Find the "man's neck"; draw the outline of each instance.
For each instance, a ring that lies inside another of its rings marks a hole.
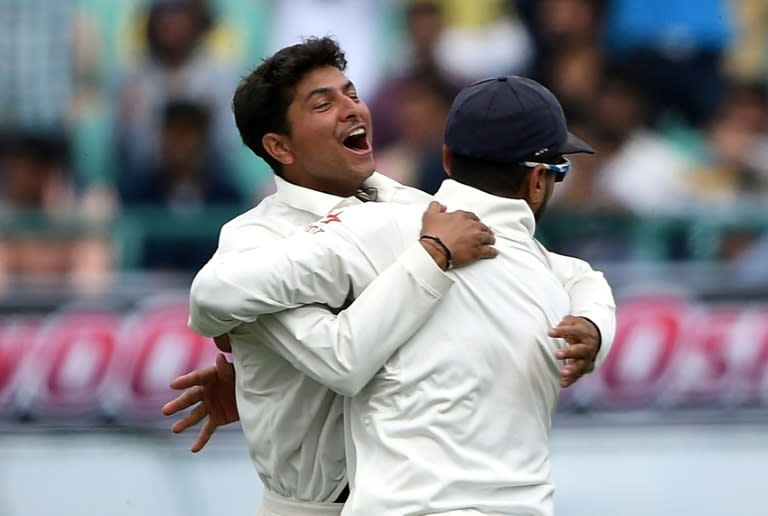
[[[297,180],[286,175],[281,175],[282,179],[297,186],[343,198],[355,196],[360,190],[364,188],[364,181],[358,185],[343,184],[309,180],[303,178]]]

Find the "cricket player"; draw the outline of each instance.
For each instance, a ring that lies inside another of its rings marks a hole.
[[[263,317],[235,314],[215,320],[199,318],[193,305],[190,325],[202,334],[213,336],[229,335],[235,360],[239,415],[254,463],[266,487],[264,515],[292,510],[298,514],[339,514],[345,493],[346,479],[341,394],[355,394],[404,340],[403,336],[421,325],[453,284],[435,264],[442,251],[426,241],[402,254],[399,283],[379,277],[383,301],[358,304],[334,317],[326,307],[342,307],[331,302]],[[258,67],[241,85],[235,97],[235,114],[244,142],[273,166],[278,193],[223,227],[217,257],[270,245],[327,214],[361,202],[352,196],[363,186],[369,196],[373,190],[380,201],[408,204],[425,202],[427,196],[374,173],[370,150],[370,116],[343,72],[344,56],[332,40],[322,38],[284,49]],[[180,388],[199,385],[165,406],[164,413],[171,414],[202,400],[202,404],[173,427],[177,432],[210,416],[193,448],[201,449],[217,425],[237,419],[237,410],[219,410],[229,385],[209,370],[191,373],[173,383]],[[580,262],[561,257],[555,259],[563,283],[568,285],[574,298],[572,313],[589,317],[602,331],[601,355],[608,351],[613,335],[613,303],[602,275]],[[598,346],[579,343],[581,339],[599,342],[596,327],[580,318],[571,331],[577,344],[572,356],[591,363]],[[382,308],[391,304],[393,291],[408,299],[382,317]],[[372,285],[361,297],[376,295]],[[314,230],[335,224],[330,218]],[[576,365],[575,378],[584,373]],[[488,234],[476,226],[476,235]]]
[[[479,81],[461,91],[450,110],[445,133],[444,167],[453,180],[446,180],[434,198],[450,207],[474,211],[494,229],[499,257],[448,272],[455,284],[429,320],[397,351],[358,394],[345,400],[348,476],[352,492],[341,514],[389,516],[432,514],[473,515],[552,515],[554,511],[547,439],[560,388],[556,350],[565,344],[547,331],[570,312],[572,301],[553,268],[552,255],[534,239],[535,226],[557,183],[564,179],[571,166],[564,154],[594,151],[569,132],[558,100],[545,88],[532,80],[508,75]],[[351,289],[357,299],[350,307],[364,302],[365,287],[397,261],[413,242],[425,241],[442,251],[450,266],[452,250],[439,236],[425,232],[419,223],[424,206],[372,203],[336,210],[301,234],[262,248],[215,256],[196,276],[190,293],[194,317],[204,321],[238,320],[314,302],[343,303]],[[378,317],[395,308],[400,295],[396,291]]]

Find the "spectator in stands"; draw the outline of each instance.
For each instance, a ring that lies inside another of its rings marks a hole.
[[[756,81],[764,79],[768,74],[768,40],[766,40],[766,27],[768,27],[768,3],[764,0],[741,0],[731,3],[737,28],[731,44],[726,50],[724,68],[729,77],[741,81]]]
[[[569,119],[579,119],[587,116],[599,88],[604,66],[604,57],[601,42],[604,13],[604,0],[542,0],[522,2],[521,9],[529,22],[535,43],[535,58],[532,62],[528,74],[545,84],[558,96]]]
[[[142,204],[165,205],[173,209],[184,211],[198,210],[206,204],[213,203],[239,202],[243,201],[233,184],[225,160],[216,153],[211,141],[211,115],[203,104],[183,101],[172,101],[161,110],[162,128],[158,155],[140,166],[137,174],[129,174],[121,180],[121,198],[125,205]],[[141,175],[141,171],[149,172]]]
[[[401,111],[400,105],[405,99],[408,90],[418,78],[430,77],[432,82],[438,82],[447,84],[457,91],[467,83],[468,79],[448,72],[437,58],[437,47],[444,29],[444,14],[438,2],[427,0],[408,2],[403,12],[406,31],[405,43],[396,62],[396,67],[390,70],[388,78],[382,82],[368,103],[373,118],[375,143],[377,148],[384,148],[401,139],[402,120],[397,119]],[[391,172],[397,177],[397,172]]]
[[[126,74],[119,85],[120,111],[117,124],[121,162],[129,171],[136,172],[139,166],[157,154],[159,147],[163,108],[169,101],[182,100],[205,104],[211,115],[211,133],[215,150],[222,155],[230,154],[237,144],[237,139],[230,107],[231,99],[236,83],[236,75],[221,62],[213,58],[202,43],[211,19],[201,9],[202,4],[185,0],[154,0],[149,7],[146,29],[147,52]]]
[[[376,167],[385,174],[404,184],[416,187],[428,193],[435,193],[444,179],[444,172],[442,164],[442,147],[444,126],[447,115],[454,98],[458,91],[452,84],[444,82],[440,76],[425,72],[400,79],[399,100],[395,106],[393,115],[397,139],[376,153]]]
[[[172,101],[161,111],[162,127],[157,156],[139,166],[139,171],[122,178],[120,191],[123,204],[128,207],[158,207],[180,215],[193,214],[199,215],[212,205],[240,204],[244,200],[234,185],[225,161],[217,153],[211,141],[211,116],[204,105],[182,101]],[[215,250],[215,242],[192,240],[173,240],[164,235],[157,238],[150,236],[145,244],[142,266],[153,269],[196,270],[203,265]]]
[[[0,204],[5,216],[11,216],[22,211],[35,211],[47,213],[53,216],[71,211],[74,195],[69,179],[66,166],[67,158],[67,140],[65,134],[57,133],[43,134],[35,132],[28,134],[17,133],[2,139],[2,198]]]
[[[679,115],[691,126],[701,126],[711,119],[725,89],[722,58],[732,42],[734,22],[730,0],[613,0],[607,3],[605,48],[609,51],[608,58],[612,63],[622,63],[635,72],[631,79],[648,94],[650,112],[656,121],[660,115]]]
[[[113,264],[111,242],[102,222],[88,219],[78,203],[69,175],[66,137],[60,135],[36,136],[14,136],[4,143],[0,157],[0,210],[2,223],[0,237],[0,287],[6,286],[16,278],[35,283],[50,283],[56,285],[71,282],[77,287],[89,291],[97,290],[105,285]]]
[[[737,83],[732,85],[715,117],[708,126],[703,144],[696,155],[699,159],[692,169],[691,180],[692,196],[699,202],[736,201],[750,198],[761,199],[768,193],[768,131],[768,90],[763,82]]]
[[[649,116],[644,91],[640,89],[620,71],[611,71],[602,80],[598,95],[591,109],[591,117],[585,121],[591,124],[589,136],[593,136],[597,159],[590,173],[579,174],[579,180],[568,184],[553,202],[574,206],[580,205],[625,210],[641,216],[652,216],[677,208],[687,195],[688,187],[687,173],[690,164],[685,155],[649,128],[648,124]],[[576,166],[580,165],[582,160],[576,159]]]
[[[444,27],[437,45],[437,59],[448,72],[455,75],[467,77],[470,82],[494,75],[503,74],[520,74],[528,64],[532,56],[532,44],[528,30],[518,15],[512,0],[486,0],[470,2],[463,0],[432,0],[440,7],[444,14]]]

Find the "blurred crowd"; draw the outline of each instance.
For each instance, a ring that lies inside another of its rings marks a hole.
[[[348,53],[350,75],[373,113],[377,169],[403,182],[434,193],[443,177],[440,157],[443,123],[455,93],[469,82],[494,74],[525,74],[547,85],[561,100],[573,131],[598,149],[595,156],[574,156],[575,170],[558,189],[542,237],[552,248],[591,260],[708,259],[742,263],[746,270],[767,261],[768,210],[762,209],[768,191],[768,3],[763,0],[4,0],[0,1],[0,286],[20,277],[41,281],[64,278],[86,289],[103,285],[114,271],[132,269],[194,272],[215,248],[218,225],[270,193],[269,169],[240,144],[231,112],[231,97],[239,78],[272,51],[310,35],[334,35]]]

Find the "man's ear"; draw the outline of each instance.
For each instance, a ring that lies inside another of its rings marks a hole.
[[[450,177],[452,174],[452,154],[449,148],[444,144],[442,146],[442,160],[443,168],[446,174]]]
[[[266,133],[262,138],[262,144],[266,151],[277,161],[283,165],[290,165],[294,163],[295,157],[290,140],[284,135],[276,133]]]
[[[536,207],[545,201],[547,196],[547,169],[542,165],[538,165],[531,168],[525,182],[527,188],[525,193],[527,200],[532,207]]]

